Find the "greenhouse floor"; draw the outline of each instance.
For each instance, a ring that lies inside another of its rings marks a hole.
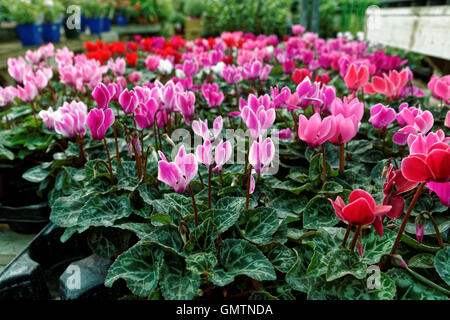
[[[15,232],[11,230],[7,224],[0,224],[0,271],[13,259],[22,251],[35,236],[35,234],[20,234]]]

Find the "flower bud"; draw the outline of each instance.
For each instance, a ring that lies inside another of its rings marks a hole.
[[[415,221],[416,225],[416,238],[418,243],[421,244],[422,244],[423,239],[424,235],[425,223],[425,219],[423,215],[421,214],[420,214],[416,217]]]

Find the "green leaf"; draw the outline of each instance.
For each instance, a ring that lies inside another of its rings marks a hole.
[[[122,222],[120,223],[114,224],[113,228],[120,228],[118,229],[128,230],[134,233],[140,239],[142,239],[147,236],[153,231],[155,227],[152,225],[148,223],[128,222]]]
[[[309,290],[311,283],[311,279],[306,273],[309,264],[311,260],[314,253],[314,249],[309,245],[308,244],[293,248],[296,255],[296,261],[292,268],[287,272],[286,277],[286,281],[292,289],[302,292],[307,293]]]
[[[307,183],[300,185],[296,182],[292,180],[285,180],[279,182],[272,186],[272,188],[282,190],[288,191],[296,195],[298,195],[303,191],[307,189],[312,184],[308,183]]]
[[[268,292],[266,291],[257,291],[251,293],[248,299],[249,301],[258,300],[256,301],[273,300],[279,300],[279,299]]]
[[[186,258],[187,269],[199,275],[206,273],[210,273],[218,263],[217,259],[215,255],[211,253],[206,253],[202,252],[200,253],[192,254]]]
[[[224,197],[219,199],[216,203],[215,208],[218,209],[227,210],[231,211],[238,212],[242,211],[245,207],[246,199],[245,197]]]
[[[0,144],[0,159],[4,159],[13,160],[14,158],[14,153],[6,148],[4,145]]]
[[[127,230],[116,230],[108,228],[99,228],[89,233],[87,240],[88,244],[90,248],[93,252],[101,257],[109,259],[115,257],[116,254],[127,249],[128,249],[131,236],[131,232]]]
[[[219,260],[219,264],[214,271],[210,278],[214,284],[221,287],[233,282],[234,278],[239,275],[245,275],[257,281],[272,280],[276,280],[276,274],[271,264],[265,256],[253,245],[244,240],[232,239],[227,239],[223,241],[223,245],[220,250]]]
[[[152,205],[153,201],[159,198],[161,196],[155,187],[152,187],[146,184],[143,184],[138,187],[139,196],[140,195],[144,202],[150,205]]]
[[[260,249],[265,255],[276,269],[284,273],[288,272],[296,262],[296,256],[294,252],[289,248],[282,244],[278,242],[271,242],[271,243],[261,246]]]
[[[125,280],[128,288],[132,291],[133,294],[143,297],[150,295],[157,285],[160,278],[161,263],[164,253],[159,247],[151,244],[146,244],[138,243],[119,256],[113,263],[108,271],[105,281],[105,286],[111,287],[115,281],[121,278]]]
[[[320,227],[331,227],[337,224],[339,220],[333,210],[331,203],[325,197],[318,195],[311,199],[306,206],[303,213],[303,227],[306,229],[317,229]]]
[[[396,292],[396,286],[394,281],[385,273],[380,273],[379,288],[377,289],[376,287],[372,289],[368,288],[369,279],[365,280],[359,280],[351,277],[347,277],[339,284],[337,292],[339,299],[348,300],[390,300],[394,299]]]
[[[393,268],[395,269],[391,269],[386,273],[395,281],[397,288],[397,299],[402,300],[448,300],[448,297],[443,293],[437,290],[422,283],[418,280],[411,276],[407,270],[402,269],[398,268]]]
[[[343,277],[347,275],[351,275],[358,279],[363,279],[366,275],[367,269],[367,265],[361,262],[357,254],[347,249],[340,249],[335,251],[330,260],[328,264],[326,275],[326,280],[331,281]]]
[[[22,178],[28,181],[35,183],[39,183],[43,181],[49,175],[50,171],[43,169],[43,165],[42,164],[40,165],[32,168],[23,173]]]
[[[342,228],[333,228],[330,227],[326,228],[319,228],[319,234],[311,237],[311,241],[306,243],[309,244],[314,248],[314,253],[310,263],[307,269],[307,274],[312,277],[317,277],[322,275],[326,273],[328,264],[329,261],[334,252],[342,248],[341,244],[346,230]]]
[[[360,260],[369,265],[378,263],[382,255],[390,251],[395,241],[396,236],[396,232],[389,229],[385,228],[383,232],[383,236],[381,239],[378,234],[373,230],[365,237],[361,238],[364,248],[364,257]]]
[[[230,227],[234,225],[239,218],[241,212],[228,209],[210,209],[199,213],[200,220],[205,220],[210,217],[214,223],[217,227],[219,231],[223,232],[227,231]]]
[[[338,183],[334,181],[328,181],[322,186],[322,190],[318,193],[320,193],[328,197],[331,196],[335,196],[343,192],[344,190],[343,186]]]
[[[145,236],[143,237],[143,241],[147,242],[148,241],[154,242],[167,248],[171,248],[177,252],[180,252],[184,244],[179,232],[177,228],[171,225],[166,225],[155,228]]]
[[[407,265],[411,268],[433,268],[435,267],[434,262],[435,256],[429,253],[419,253],[421,254],[417,254],[410,259]]]
[[[190,237],[188,242],[186,243],[184,248],[188,252],[207,252],[215,250],[215,245],[214,241],[219,235],[217,227],[211,218],[208,218],[204,221],[190,233]]]
[[[310,163],[309,172],[309,176],[311,181],[321,180],[323,176],[323,168],[322,153],[320,153],[313,156]],[[326,166],[327,176],[331,173],[331,168],[328,162],[326,162]]]
[[[180,221],[187,215],[193,215],[194,211],[191,198],[186,197],[180,194],[174,193],[164,194],[164,199],[155,200],[152,202],[153,208],[153,214],[169,214],[172,220],[175,225],[179,225]],[[197,203],[197,207],[200,212],[204,210],[203,206]]]
[[[440,250],[436,253],[435,260],[435,266],[436,270],[442,279],[450,286],[450,247],[444,247],[446,248]]]
[[[184,261],[180,258],[175,256],[165,259],[161,269],[161,278],[160,282],[161,292],[163,296],[166,300],[190,300],[194,298],[200,286],[200,276],[188,270],[185,270]]]
[[[260,208],[248,210],[248,211],[243,210],[241,213],[241,216],[239,220],[239,226],[245,239],[246,239],[257,244],[261,244],[265,243],[270,242],[274,233],[275,233],[279,226],[278,216],[275,210],[270,208],[264,207],[260,207]]]
[[[117,186],[118,190],[134,191],[137,187],[139,182],[137,177],[137,173],[136,164],[134,161],[120,161],[117,165],[117,170],[116,177],[118,180]]]

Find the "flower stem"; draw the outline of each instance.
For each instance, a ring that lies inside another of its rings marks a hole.
[[[189,185],[189,189],[192,200],[194,212],[195,221],[195,225],[197,228],[198,224],[198,215],[195,199],[194,194],[192,190],[190,183]]]
[[[34,101],[31,101],[30,104],[31,104],[32,112],[37,128],[38,126],[38,121],[36,115],[36,111],[34,105]]]
[[[361,226],[357,226],[357,228],[354,235],[349,249],[353,252],[361,229]]]
[[[111,159],[109,149],[105,137],[103,140],[105,148],[107,154],[107,158],[109,167],[110,181],[113,186],[114,183],[114,178],[113,174],[112,167]]]
[[[212,165],[210,165],[208,169],[208,209],[211,209],[211,183],[212,169]]]
[[[114,121],[113,126],[113,130],[115,141],[116,154],[116,158],[118,163],[120,162],[120,154],[118,144],[117,131],[116,126]]]
[[[418,188],[408,208],[407,212],[406,212],[399,230],[396,239],[392,248],[390,252],[390,254],[395,254],[405,228],[408,220],[413,208],[419,197],[426,183],[422,183]]]
[[[429,286],[447,295],[450,295],[450,290],[448,290],[442,287],[431,281],[419,274],[407,267],[406,270],[413,276],[420,281]]]
[[[7,110],[5,105],[4,110],[4,114],[6,121],[6,128],[9,129],[10,129],[10,125],[9,120],[7,114]]]
[[[82,137],[78,136],[76,137],[78,137],[79,151],[79,161],[83,166],[86,161],[86,159],[84,149],[84,139]]]
[[[290,110],[290,112],[292,119],[294,131],[293,137],[293,141],[295,141],[298,134],[298,125],[296,120],[295,115],[293,110]]]
[[[440,247],[442,250],[444,247],[444,245],[441,234],[438,227],[436,222],[432,215],[427,211],[423,211],[420,213],[425,214],[426,214],[430,219],[433,225],[436,232],[436,236]]]
[[[341,146],[340,144],[340,149],[339,166],[339,172],[342,173],[344,172],[345,168],[345,151],[344,144],[342,144]]]
[[[249,171],[248,176],[247,182],[246,197],[246,201],[245,210],[247,211],[249,207],[250,188],[251,178],[251,174],[252,170],[251,166],[248,167],[250,167],[248,171]]]
[[[219,176],[222,188],[223,186],[224,188],[224,183],[222,175],[222,170],[219,171]]]
[[[321,145],[322,153],[322,159],[323,175],[323,184],[327,183],[326,182],[326,166],[325,149],[324,144]]]
[[[344,236],[343,243],[342,241],[342,246],[345,247],[350,233],[352,225],[349,224],[346,230],[346,232]]]

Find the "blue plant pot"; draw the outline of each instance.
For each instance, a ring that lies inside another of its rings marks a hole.
[[[103,32],[107,32],[111,30],[111,19],[104,17],[106,18],[102,18],[103,27],[102,28]]]
[[[91,34],[100,34],[103,30],[103,19],[99,17],[95,18],[87,18],[87,21]]]
[[[85,32],[87,24],[89,23],[87,21],[88,19],[85,15],[81,15],[80,20],[80,22],[81,32]]]
[[[48,43],[49,42],[56,43],[60,42],[60,33],[61,23],[43,23],[42,28],[43,26],[43,31],[42,35],[44,42]]]
[[[17,25],[16,29],[23,46],[34,46],[41,45],[42,43],[42,25],[37,25],[33,23],[28,23],[30,24],[23,24]]]
[[[119,26],[126,26],[128,23],[127,17],[124,15],[116,15],[115,18],[116,24]]]

